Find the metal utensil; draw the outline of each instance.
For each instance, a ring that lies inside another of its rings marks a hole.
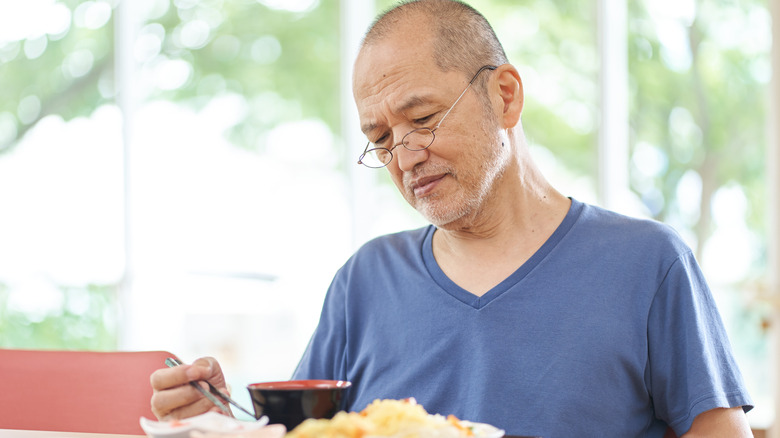
[[[190,384],[201,392],[206,397],[223,411],[227,415],[233,417],[233,415],[224,403],[214,396],[216,395],[239,409],[253,418],[255,418],[255,415],[243,407],[226,394],[221,391],[209,382],[206,381],[210,391],[207,391],[195,381],[191,381]],[[176,358],[167,358],[165,364],[170,367],[174,367],[182,365],[184,364]]]

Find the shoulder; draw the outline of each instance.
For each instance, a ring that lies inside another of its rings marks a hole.
[[[383,235],[372,239],[363,244],[347,261],[338,272],[337,277],[352,277],[365,274],[376,275],[381,271],[388,271],[410,265],[422,264],[422,252],[423,244],[428,234],[432,232],[433,226],[427,226],[422,228]]]
[[[383,235],[369,240],[358,249],[353,256],[352,260],[356,259],[361,260],[366,258],[385,257],[392,255],[397,256],[401,254],[412,253],[419,253],[423,242],[428,234],[434,227],[430,225],[422,228]]]
[[[675,229],[669,225],[652,219],[629,216],[589,204],[581,203],[581,211],[573,230],[578,233],[589,238],[596,239],[604,245],[612,245],[647,250],[651,249],[667,253],[672,253],[678,255],[689,253],[690,248]]]

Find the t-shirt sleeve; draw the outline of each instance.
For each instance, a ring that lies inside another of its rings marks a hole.
[[[689,430],[695,417],[701,413],[719,407],[742,407],[746,411],[752,408],[752,402],[745,389],[742,377],[732,353],[730,344],[715,302],[692,253],[688,252],[679,256],[671,265],[657,292],[650,310],[648,322],[648,388],[653,401],[656,417],[666,421],[680,437]]]
[[[293,379],[320,379],[347,380],[345,363],[346,359],[346,341],[345,290],[343,276],[343,272],[339,272],[332,282],[326,295],[318,324],[300,361],[293,375]]]

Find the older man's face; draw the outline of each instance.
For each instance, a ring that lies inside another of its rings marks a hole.
[[[393,150],[393,160],[387,167],[392,179],[407,201],[432,223],[440,227],[457,227],[460,222],[471,220],[483,207],[497,178],[502,174],[508,160],[508,151],[502,150],[498,122],[484,108],[475,88],[467,92],[437,130],[434,143],[427,150],[411,151],[399,146]],[[435,66],[429,37],[421,36],[420,27],[410,24],[377,43],[363,48],[355,65],[353,89],[362,128],[369,140],[375,141],[387,135],[387,144],[394,145],[400,143],[403,136],[411,130],[424,127],[434,128],[467,85],[470,78],[457,71],[442,72]]]

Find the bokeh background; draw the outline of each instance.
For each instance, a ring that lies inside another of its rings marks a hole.
[[[0,0],[0,347],[59,349],[166,349],[189,361],[206,354],[220,358],[234,388],[256,381],[288,378],[307,342],[332,275],[360,244],[379,234],[425,225],[397,194],[385,173],[354,164],[364,144],[351,98],[350,70],[358,40],[376,12],[393,4],[382,0],[59,0]],[[471,0],[491,21],[523,78],[526,95],[523,123],[536,160],[563,194],[631,214],[672,224],[692,247],[710,282],[758,408],[748,416],[755,427],[769,427],[774,417],[770,334],[773,318],[769,257],[772,250],[770,208],[780,202],[767,165],[771,128],[780,122],[770,112],[772,29],[771,0]]]

